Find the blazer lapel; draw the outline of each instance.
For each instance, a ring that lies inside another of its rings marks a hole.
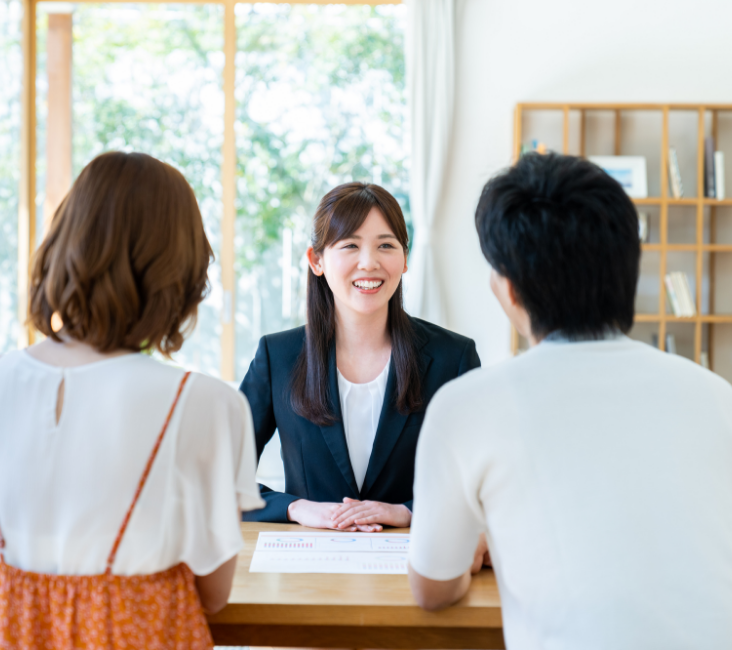
[[[358,498],[359,492],[351,464],[344,429],[339,396],[335,348],[332,344],[329,356],[329,387],[332,410],[336,417],[336,421],[329,426],[320,426],[322,434],[344,478],[352,492],[352,498]]]
[[[383,469],[397,442],[410,414],[403,414],[398,411],[396,402],[397,398],[396,370],[395,364],[391,362],[389,371],[382,410],[369,463],[360,495],[367,494]],[[420,351],[421,362],[420,367],[420,373],[423,380],[432,361],[431,357]]]

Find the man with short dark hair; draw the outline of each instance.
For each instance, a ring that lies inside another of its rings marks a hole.
[[[636,210],[618,183],[594,165],[574,157],[529,155],[485,185],[475,216],[483,253],[492,265],[491,287],[515,328],[529,341],[530,351],[496,366],[472,372],[444,386],[430,404],[418,444],[410,571],[413,593],[423,608],[438,609],[462,598],[485,549],[480,543],[485,533],[501,595],[505,639],[508,648],[617,649],[729,648],[732,644],[732,386],[714,374],[679,356],[667,354],[625,336],[632,324],[640,254]]]

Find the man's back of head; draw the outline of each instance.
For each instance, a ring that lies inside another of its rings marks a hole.
[[[632,327],[640,254],[637,213],[633,204],[619,184],[597,166],[583,159],[569,156],[529,154],[508,170],[490,180],[484,188],[476,213],[476,224],[483,253],[496,273],[510,281],[518,301],[529,314],[532,334],[539,339],[559,329],[569,339],[598,337],[611,328],[625,333]]]

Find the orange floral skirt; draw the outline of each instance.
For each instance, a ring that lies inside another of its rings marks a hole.
[[[10,566],[0,559],[0,650],[200,650],[213,648],[213,643],[197,592],[193,573],[183,562],[165,571],[147,575],[123,576],[106,574],[83,576],[52,575],[27,572]]]

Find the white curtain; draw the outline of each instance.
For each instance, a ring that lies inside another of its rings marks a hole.
[[[434,233],[436,224],[443,215],[437,215],[447,169],[449,146],[452,131],[455,78],[455,0],[407,0],[406,66],[409,110],[411,118],[412,154],[411,160],[410,199],[414,232],[409,271],[405,276],[405,300],[407,311],[412,315],[445,326],[445,314],[434,259]]]

